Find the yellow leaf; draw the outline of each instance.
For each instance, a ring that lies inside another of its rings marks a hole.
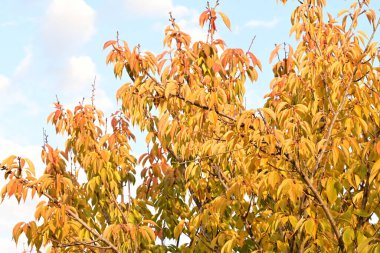
[[[31,160],[27,158],[24,158],[24,159],[28,165],[29,166],[28,170],[34,175],[35,175],[35,168]]]
[[[171,95],[175,95],[176,93],[177,87],[177,83],[174,81],[169,81],[165,89],[165,98],[168,98],[170,94]]]
[[[146,232],[147,232],[151,240],[151,242],[154,242],[156,238],[156,237],[152,229],[148,227],[144,227],[146,228]]]
[[[19,237],[22,231],[21,228],[20,230],[21,225],[25,224],[24,222],[20,222],[16,224],[13,229],[12,235],[14,240],[15,240],[16,244],[17,245]]]
[[[380,159],[378,159],[373,166],[371,170],[369,181],[369,183],[370,185],[375,178],[376,178],[380,171]]]
[[[216,112],[214,111],[209,111],[207,115],[208,115],[209,120],[215,127],[218,121],[218,116]]]
[[[361,117],[357,117],[358,120],[359,118],[359,121],[364,132],[365,133],[369,132],[368,131],[368,125]]]
[[[331,204],[334,204],[338,196],[338,192],[335,187],[335,180],[334,180],[330,178],[327,181],[326,189],[326,193],[329,201]]]
[[[222,19],[227,28],[231,31],[231,23],[229,18],[224,13],[220,12],[219,11],[219,15],[223,18]]]
[[[339,160],[339,148],[336,146],[334,146],[332,150],[333,158],[333,162],[334,166],[336,165]]]
[[[275,122],[276,120],[276,114],[269,108],[263,108],[259,109],[259,111],[263,111],[265,114],[270,116],[270,118],[272,118]]]
[[[3,166],[10,167],[13,163],[16,157],[15,155],[12,155],[8,157],[2,161],[1,165]]]
[[[184,220],[181,220],[178,225],[174,228],[174,235],[175,239],[178,239],[180,235],[182,232],[184,225]]]
[[[124,62],[120,61],[118,61],[114,66],[114,71],[115,77],[120,77],[121,79],[123,69],[124,67]]]
[[[308,107],[303,104],[297,104],[296,106],[295,104],[295,109],[297,112],[307,114],[308,110]]]
[[[347,9],[345,9],[341,10],[338,14],[338,18],[339,17],[345,13],[349,12],[348,11]]]
[[[234,239],[231,239],[227,241],[223,246],[221,250],[221,253],[230,253],[232,252],[232,248],[234,243]]]

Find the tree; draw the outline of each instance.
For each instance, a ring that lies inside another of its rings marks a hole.
[[[103,114],[92,104],[80,104],[72,111],[56,103],[56,109],[48,118],[58,133],[68,136],[64,150],[54,149],[47,144],[43,147],[42,158],[46,165],[45,174],[38,179],[34,177],[34,168],[31,160],[14,156],[5,159],[1,165],[8,180],[2,191],[2,197],[15,196],[19,201],[29,194],[43,197],[35,212],[36,221],[17,223],[12,235],[17,242],[21,233],[25,234],[31,247],[50,245],[50,252],[344,252],[380,252],[380,224],[370,220],[380,216],[380,85],[379,48],[373,37],[380,23],[368,0],[357,0],[335,18],[325,11],[326,0],[305,0],[300,2],[291,15],[292,31],[298,42],[296,47],[286,44],[276,46],[269,59],[279,58],[273,67],[274,78],[264,108],[246,109],[243,102],[246,81],[256,81],[261,64],[252,52],[226,47],[223,40],[214,38],[218,18],[230,29],[230,21],[225,14],[217,11],[218,0],[214,6],[209,5],[199,18],[200,25],[208,27],[208,40],[191,43],[191,37],[179,29],[173,17],[165,32],[164,43],[167,50],[158,55],[141,51],[139,46],[132,48],[118,39],[106,42],[104,48],[110,50],[106,62],[114,65],[115,76],[121,78],[127,74],[131,81],[121,86],[116,94],[123,107],[111,116],[111,128],[108,132]],[[148,151],[137,160],[131,154],[129,142],[135,138],[129,129],[130,122],[140,127],[146,135]],[[373,31],[369,36],[358,30],[358,22],[363,20],[369,23]],[[131,197],[130,186],[136,183],[136,174],[140,174],[136,197]],[[70,159],[79,166],[70,170]],[[77,176],[84,171],[84,180]]]

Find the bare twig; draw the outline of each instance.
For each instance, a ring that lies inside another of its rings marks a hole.
[[[95,75],[94,80],[91,86],[92,86],[91,97],[91,103],[94,108],[95,95],[96,87],[96,85],[95,87],[96,83],[96,77]]]
[[[252,39],[247,51],[247,53],[250,52],[252,46],[256,37],[256,34]]]

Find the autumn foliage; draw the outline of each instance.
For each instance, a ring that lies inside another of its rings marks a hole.
[[[20,200],[37,194],[42,199],[35,212],[35,221],[18,223],[12,232],[16,243],[21,233],[26,235],[30,247],[48,246],[51,252],[325,252],[380,252],[380,176],[380,86],[379,47],[374,37],[380,22],[368,0],[357,0],[336,16],[325,12],[326,0],[303,0],[292,13],[290,34],[296,38],[298,45],[279,44],[268,58],[274,62],[271,89],[263,108],[249,109],[244,106],[245,85],[250,81],[256,81],[262,65],[253,52],[235,48],[227,48],[223,40],[214,38],[219,25],[231,26],[229,18],[210,4],[199,18],[200,25],[207,28],[207,41],[191,41],[191,37],[179,28],[172,16],[164,38],[165,51],[157,55],[150,52],[142,52],[139,46],[133,47],[118,39],[106,42],[104,48],[109,51],[106,62],[113,65],[115,77],[130,80],[119,88],[116,95],[122,106],[107,122],[101,111],[91,104],[80,104],[71,111],[57,102],[55,111],[48,118],[58,133],[68,136],[63,151],[45,144],[41,156],[46,166],[44,175],[35,179],[33,163],[28,159],[11,156],[1,163],[7,182],[2,191],[2,198],[13,196]],[[137,159],[132,155],[130,143],[134,140],[129,124],[137,125],[146,136],[147,151]],[[367,35],[358,28],[359,21],[370,25],[372,32]],[[136,195],[131,194],[131,184],[138,184]]]

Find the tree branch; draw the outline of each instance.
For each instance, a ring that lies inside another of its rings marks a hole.
[[[78,215],[71,210],[69,209],[65,209],[65,213],[70,217],[71,217],[78,222],[87,230],[99,239],[96,240],[104,242],[105,244],[109,246],[109,248],[113,250],[114,252],[121,253],[115,245],[96,231],[96,230],[87,225],[87,223],[81,219]],[[15,175],[16,178],[19,179],[22,184],[26,187],[30,188],[34,188],[38,191],[36,185],[32,185],[29,181],[21,177],[22,176]],[[51,202],[55,204],[59,207],[63,206],[62,205],[58,200],[54,198],[49,194],[41,190],[41,194],[48,198]],[[7,170],[9,169],[4,166],[3,165],[2,170]]]
[[[309,188],[313,193],[314,196],[317,200],[321,206],[330,224],[335,235],[338,240],[338,244],[341,251],[343,252],[344,250],[344,243],[334,219],[329,209],[326,204],[323,200],[318,192],[315,188],[310,180],[305,174],[303,171],[298,168],[297,170],[301,177],[305,182]]]
[[[94,248],[101,249],[111,249],[111,247],[109,246],[104,247],[104,246],[94,244],[100,240],[93,240],[88,242],[82,241],[78,241],[71,243],[62,243],[58,240],[51,238],[51,241],[55,242],[58,245],[53,245],[53,247],[69,247],[82,246]]]

